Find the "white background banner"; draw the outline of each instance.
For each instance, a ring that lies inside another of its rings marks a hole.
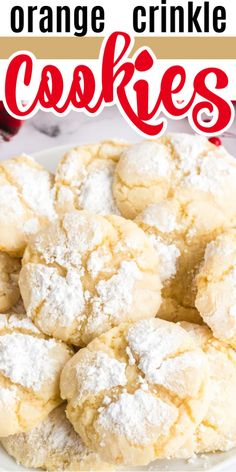
[[[43,16],[40,12],[40,8],[47,6],[53,10],[53,24],[54,32],[46,34],[52,36],[57,36],[56,28],[57,24],[57,19],[56,8],[60,6],[69,6],[71,11],[70,19],[71,31],[67,33],[62,31],[62,36],[69,36],[74,35],[75,30],[74,23],[74,11],[77,6],[87,7],[87,36],[99,36],[99,34],[93,32],[91,28],[91,11],[94,6],[102,6],[105,10],[105,29],[100,35],[102,36],[107,35],[114,31],[121,30],[137,35],[133,30],[133,11],[136,6],[140,6],[145,7],[145,15],[139,18],[139,22],[142,21],[146,22],[146,30],[142,33],[146,36],[156,36],[161,35],[161,10],[166,9],[167,25],[167,31],[163,35],[170,35],[170,7],[182,6],[184,9],[184,33],[176,33],[176,35],[197,36],[236,36],[236,28],[235,24],[236,12],[236,4],[235,0],[211,0],[207,1],[199,0],[194,0],[190,3],[186,0],[147,0],[140,2],[136,0],[120,0],[116,1],[108,0],[89,0],[81,2],[73,0],[49,0],[37,0],[37,2],[32,0],[20,0],[17,4],[16,0],[2,0],[0,4],[0,36],[13,36],[14,34],[11,29],[10,14],[12,8],[18,6],[24,10],[24,29],[20,34],[24,36],[30,35],[35,36],[46,36],[39,30],[39,22]],[[198,17],[199,22],[203,28],[208,14],[205,5],[209,4],[209,33],[200,32],[188,33],[188,4],[193,3],[194,8],[200,6],[201,11]],[[226,10],[226,30],[220,34],[215,32],[212,23],[213,11],[216,6],[223,6]],[[149,32],[150,16],[150,7],[159,7],[154,16],[155,28],[154,34]],[[29,18],[28,11],[29,6],[37,7],[33,13],[33,32],[28,34],[28,22]],[[80,20],[85,22],[86,19],[81,16]],[[15,33],[16,37],[19,34]]]

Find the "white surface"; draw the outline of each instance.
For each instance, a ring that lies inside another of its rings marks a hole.
[[[89,117],[83,113],[71,112],[66,118],[60,118],[56,117],[50,113],[39,112],[34,118],[25,122],[18,135],[13,138],[9,143],[0,143],[0,160],[25,152],[29,154],[51,148],[66,144],[70,145],[96,141],[109,138],[118,138],[133,141],[139,141],[143,138],[129,126],[116,108],[106,108],[98,117]],[[223,143],[230,152],[236,155],[236,120],[229,131],[222,139]],[[192,133],[192,131],[186,119],[179,121],[169,121],[167,132],[174,131]]]
[[[145,2],[139,2],[136,0],[119,0],[119,2],[112,2],[109,0],[101,0],[98,3],[94,0],[87,0],[81,5],[87,5],[90,13],[93,5],[102,5],[105,9],[105,30],[99,34],[100,36],[115,31],[126,30],[132,33],[132,16],[133,8],[138,5],[152,6],[157,4],[151,0],[145,0]],[[235,16],[236,6],[234,1],[230,0],[225,0],[221,2],[218,0],[210,0],[210,34],[205,34],[205,36],[235,36]],[[25,9],[25,27],[22,35],[27,36],[45,36],[40,30],[38,25],[40,16],[37,11],[34,15],[34,28],[33,33],[28,33],[27,28],[27,6],[33,3],[29,0],[22,0],[17,3],[13,0],[8,0],[1,3],[0,28],[1,32],[1,36],[18,36],[11,31],[9,18],[12,6],[19,5]],[[215,32],[212,27],[212,13],[214,6],[222,5],[226,7],[227,11],[227,16],[226,31],[220,35]],[[71,9],[80,4],[75,0],[63,0],[63,5],[69,5]],[[160,25],[160,13],[155,15],[158,20],[155,31],[155,35],[159,34],[161,30]],[[48,5],[55,8],[56,5],[62,5],[57,0],[49,0]],[[88,21],[88,36],[99,36],[98,32],[94,34]],[[73,23],[73,18],[71,24],[71,32],[66,34],[63,30],[63,36],[72,36],[74,32]],[[201,25],[203,24],[204,11],[203,9],[199,18]],[[204,35],[204,33],[185,33],[189,36]],[[179,0],[177,4],[185,6],[186,0]],[[52,33],[47,33],[47,36],[55,36],[56,32]],[[167,6],[174,5],[174,2],[167,2]],[[185,20],[185,32],[187,29],[187,17]],[[145,36],[149,35],[147,29]],[[170,33],[168,28],[166,35]],[[34,3],[39,6],[40,2]],[[202,4],[199,1],[196,5]],[[168,17],[170,16],[168,8]],[[89,12],[88,17],[91,18]],[[147,24],[149,23],[147,16]],[[166,34],[162,33],[163,37]],[[55,30],[55,21],[54,23],[54,28]],[[177,35],[184,35],[182,33]]]
[[[63,124],[63,120],[55,121],[55,117],[52,117],[53,126],[60,126],[60,133],[55,137],[50,137],[37,130],[35,126],[49,126],[49,117],[44,114],[25,124],[18,136],[9,143],[0,145],[0,158],[4,159],[10,156],[24,152],[29,154],[33,152],[40,151],[34,155],[38,160],[50,170],[54,171],[58,160],[69,147],[84,142],[89,142],[114,137],[136,141],[141,139],[132,129],[131,130],[115,109],[109,109],[95,119],[90,119],[83,115],[72,113]],[[232,472],[236,470],[236,451],[232,450],[227,453],[220,454],[206,455],[189,462],[185,461],[157,461],[149,466],[145,469],[137,469],[135,470],[160,471],[177,471],[181,472],[188,471],[211,471]],[[18,466],[0,447],[0,471],[5,472],[11,471],[18,472],[26,470],[25,468]],[[223,142],[232,153],[236,150],[236,138],[233,133],[231,136],[223,139]],[[187,122],[182,121],[180,122],[171,124],[170,129],[175,131],[190,132]],[[58,146],[43,152],[42,149],[51,146]],[[57,147],[63,143],[64,147]]]

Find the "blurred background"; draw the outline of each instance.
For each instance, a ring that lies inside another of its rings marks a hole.
[[[1,120],[0,125],[1,133],[4,138],[10,141],[5,141],[2,137],[0,143],[0,160],[24,153],[31,154],[47,149],[64,145],[75,145],[83,143],[92,142],[110,138],[118,138],[135,142],[143,139],[125,120],[121,115],[118,109],[115,107],[106,108],[98,117],[90,117],[83,113],[71,112],[65,117],[56,117],[51,113],[39,112],[32,119],[28,120],[22,124],[14,121],[11,117],[5,115],[4,110],[0,115]],[[236,123],[234,123],[230,130],[221,137],[222,142],[233,155],[236,154]],[[194,133],[190,127],[186,119],[178,121],[173,121],[169,120],[167,131],[184,132]]]

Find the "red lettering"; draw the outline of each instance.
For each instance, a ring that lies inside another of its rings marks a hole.
[[[72,109],[83,110],[91,114],[97,113],[106,105],[116,103],[122,111],[123,115],[141,132],[149,136],[158,136],[164,131],[165,119],[159,118],[162,111],[174,119],[180,119],[186,115],[196,130],[206,134],[217,134],[226,129],[232,120],[233,110],[230,103],[217,94],[217,90],[227,89],[228,83],[228,76],[219,68],[208,68],[199,72],[194,79],[192,87],[192,94],[189,100],[179,100],[179,93],[183,96],[187,78],[184,67],[177,65],[168,68],[160,79],[160,86],[155,88],[155,75],[154,68],[158,61],[146,47],[138,51],[135,58],[128,58],[132,46],[130,37],[127,33],[117,32],[111,35],[105,43],[101,61],[101,73],[100,78],[91,68],[84,64],[79,64],[73,71],[69,88],[65,91],[65,84],[62,71],[54,65],[48,64],[42,69],[40,78],[35,81],[36,67],[36,59],[32,58],[30,54],[20,53],[10,60],[6,75],[5,86],[5,103],[9,112],[18,118],[25,118],[35,113],[38,109],[54,111],[59,114],[63,114]],[[33,98],[31,102],[23,106],[19,99],[19,74],[24,72],[23,85],[29,89]],[[200,116],[202,112],[207,110],[211,114],[216,114],[218,118],[213,120],[212,126],[201,121]],[[206,83],[207,77],[213,73],[216,79],[215,91],[210,90]],[[149,80],[145,76],[149,71],[154,75],[148,74]],[[63,102],[61,97],[66,97]]]
[[[208,68],[198,73],[194,81],[194,87],[197,93],[201,96],[206,99],[206,100],[196,104],[192,111],[192,116],[193,122],[196,128],[202,132],[210,134],[217,134],[224,130],[230,122],[232,115],[232,110],[230,104],[210,90],[206,85],[206,79],[208,75],[213,73],[216,78],[216,89],[223,89],[227,87],[228,83],[228,78],[226,74],[221,70],[217,68]],[[210,127],[200,123],[199,120],[199,115],[204,109],[209,111],[210,115],[214,110],[214,105],[216,106],[218,113],[217,121]]]
[[[32,77],[33,66],[33,62],[30,56],[26,54],[20,54],[10,61],[6,75],[5,86],[5,99],[10,112],[19,117],[27,116],[28,110],[25,113],[20,110],[17,101],[17,88],[18,76],[21,68],[25,65],[24,81],[24,85],[27,86],[29,85]]]
[[[183,89],[186,82],[186,73],[183,67],[179,66],[173,66],[168,69],[163,76],[161,84],[162,100],[165,108],[169,114],[175,117],[180,117],[184,115],[188,112],[192,105],[196,96],[196,92],[194,91],[191,99],[187,105],[181,108],[176,106],[173,101],[173,95],[180,93]],[[180,79],[178,84],[175,88],[173,84],[176,78]]]

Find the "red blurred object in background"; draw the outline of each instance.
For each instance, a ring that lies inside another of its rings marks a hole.
[[[16,119],[9,115],[4,106],[2,101],[0,101],[0,140],[1,138],[5,141],[8,141],[14,136],[17,134],[23,123],[23,121],[19,120]]]
[[[210,142],[216,146],[219,147],[222,145],[222,142],[220,138],[216,137],[211,137],[213,138],[209,138],[209,142]]]

